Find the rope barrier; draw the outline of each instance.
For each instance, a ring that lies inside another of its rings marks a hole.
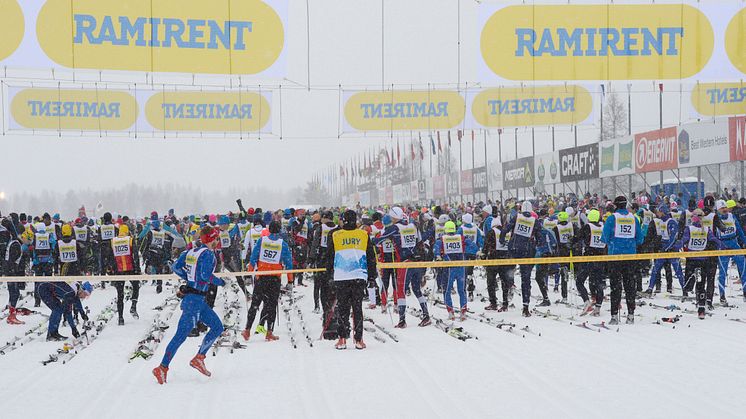
[[[155,274],[153,275],[102,275],[80,276],[48,276],[14,277],[4,276],[0,277],[0,283],[13,282],[60,282],[83,281],[95,282],[106,281],[130,281],[153,280],[161,280],[180,279],[176,274]],[[325,268],[310,268],[308,269],[276,270],[266,271],[223,272],[215,274],[220,277],[257,276],[278,276],[286,274],[321,272],[327,271]]]

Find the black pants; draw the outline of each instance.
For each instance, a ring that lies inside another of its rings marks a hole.
[[[252,328],[254,320],[260,304],[264,303],[260,319],[260,323],[266,322],[266,327],[268,331],[273,331],[276,318],[277,305],[280,292],[280,277],[274,276],[263,276],[256,279],[251,304],[248,311],[246,329],[249,330]]]
[[[474,266],[465,266],[466,284],[466,290],[471,293],[475,290],[475,285],[473,277]],[[476,254],[465,254],[464,256],[465,260],[476,260]]]
[[[354,331],[354,339],[357,341],[362,340],[363,332],[363,323],[362,300],[364,293],[366,281],[359,278],[358,280],[335,281],[335,288],[338,304],[338,334],[340,338],[349,338],[350,334],[350,311],[352,311]]]
[[[554,269],[553,266],[555,265],[545,264],[540,264],[536,266],[536,274],[535,279],[539,288],[541,293],[544,300],[548,300],[547,283],[547,279],[550,273]],[[549,257],[549,255],[546,256]]]
[[[576,286],[580,295],[584,302],[588,301],[589,295],[584,284],[587,278],[589,281],[590,294],[595,300],[595,306],[600,308],[603,301],[603,263],[592,262],[590,263],[582,263],[576,264],[577,268]]]
[[[122,318],[123,316],[124,302],[124,291],[125,281],[112,281],[112,285],[114,286],[117,291],[117,309],[119,317]],[[131,298],[133,307],[136,307],[139,296],[140,281],[129,281],[132,286],[132,294]]]
[[[240,255],[234,255],[227,253],[223,253],[225,269],[231,272],[241,272],[242,268],[240,260]],[[247,295],[247,291],[244,279],[244,276],[237,276],[236,279],[240,289],[243,291],[244,295]]]
[[[713,257],[705,259],[706,268],[703,273],[706,277],[705,279],[709,285],[709,283],[714,283],[718,265],[719,265],[718,257]],[[714,286],[710,287],[707,287],[707,296],[706,294],[707,301],[713,301],[714,291]],[[721,297],[725,297],[722,294]]]
[[[627,307],[629,314],[634,314],[635,308],[636,288],[634,271],[635,265],[625,261],[608,261],[611,286],[611,314],[617,316],[621,302],[622,289],[624,290]]]
[[[53,263],[40,263],[33,266],[34,276],[52,276],[53,267]],[[38,289],[40,282],[34,282],[34,292],[35,306],[38,307],[41,302],[41,298],[39,294]]]
[[[696,295],[698,308],[704,309],[707,303],[712,303],[712,298],[714,291],[714,275],[710,275],[710,270],[715,271],[715,267],[705,260],[689,258],[686,262],[685,273],[685,291],[688,292],[694,289],[696,284]]]
[[[314,307],[315,309],[319,308],[319,305],[321,293],[321,288],[322,288],[321,284],[323,280],[324,273],[314,273],[314,278],[313,295]]]
[[[495,305],[497,304],[497,298],[496,294],[497,286],[497,278],[499,277],[502,288],[502,305],[508,305],[509,294],[514,284],[515,266],[492,266],[486,268],[487,286],[488,296],[490,304]]]

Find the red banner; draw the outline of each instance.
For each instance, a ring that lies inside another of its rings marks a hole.
[[[445,198],[445,178],[442,174],[437,176],[433,176],[432,180],[433,182],[433,197],[436,199],[441,199]]]
[[[730,161],[739,161],[746,160],[746,117],[742,116],[734,117],[729,118],[729,139]]]
[[[473,173],[471,169],[467,170],[461,172],[460,177],[461,195],[473,195]]]
[[[636,173],[676,169],[678,165],[677,131],[676,127],[663,128],[665,129],[651,131],[635,135],[635,149]]]

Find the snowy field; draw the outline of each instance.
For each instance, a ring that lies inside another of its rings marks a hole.
[[[391,316],[365,308],[365,314],[397,336],[399,343],[379,332],[382,343],[366,330],[367,350],[335,351],[332,341],[318,341],[321,325],[318,315],[313,315],[312,286],[295,287],[313,346],[306,341],[299,316],[291,309],[289,317],[298,348],[292,348],[286,318],[282,311],[275,330],[282,340],[269,344],[255,334],[246,347],[231,353],[225,347],[205,361],[214,376],[206,378],[187,365],[202,338],[189,338],[172,362],[167,385],[159,386],[151,375],[176,327],[179,310],[169,319],[165,337],[150,360],[128,358],[159,312],[151,309],[162,303],[167,293],[158,295],[149,283],[141,290],[139,321],[126,314],[126,325],[117,327],[115,317],[101,332],[98,338],[68,363],[41,364],[62,345],[37,339],[0,356],[0,399],[4,418],[192,418],[249,417],[298,418],[390,417],[403,418],[487,417],[618,418],[741,418],[746,417],[746,405],[740,395],[745,375],[746,324],[730,320],[746,317],[746,309],[736,285],[730,285],[731,301],[741,307],[731,308],[716,307],[713,316],[701,321],[693,314],[645,306],[638,309],[637,324],[606,329],[591,326],[609,320],[607,301],[601,318],[578,317],[579,309],[555,304],[549,310],[564,317],[559,321],[535,316],[524,320],[516,308],[506,314],[492,312],[486,316],[517,324],[514,333],[477,321],[487,302],[471,302],[472,317],[459,325],[478,338],[461,341],[432,326],[416,328],[417,319],[408,313],[408,329],[394,330]],[[0,344],[44,321],[42,315],[23,316],[26,326],[0,325]],[[115,290],[109,286],[85,302],[94,318],[115,296]],[[695,307],[661,294],[650,302],[664,306],[674,304],[686,310]],[[219,293],[216,307],[221,317],[225,301],[236,297],[228,287]],[[681,314],[680,322],[656,324],[659,319]],[[430,306],[433,316],[446,318],[445,309]],[[240,326],[245,322],[246,306],[241,296]],[[573,315],[595,330],[577,327],[578,321],[566,320]],[[484,280],[477,280],[477,293],[486,295]],[[5,302],[8,294],[3,285],[0,297]],[[408,297],[409,305],[417,305],[414,296]],[[33,306],[33,299],[27,298],[24,305]],[[61,333],[69,336],[69,328],[63,327]],[[560,298],[549,289],[552,300]],[[520,331],[526,325],[533,333]],[[518,294],[513,301],[520,306]]]

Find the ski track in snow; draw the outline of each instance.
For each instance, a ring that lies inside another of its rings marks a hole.
[[[479,338],[462,342],[433,327],[417,328],[416,317],[408,313],[409,328],[394,329],[390,315],[364,308],[365,314],[397,335],[401,342],[379,342],[367,333],[363,334],[369,349],[356,351],[350,338],[346,351],[335,351],[332,341],[320,341],[321,316],[313,313],[312,286],[294,288],[305,297],[295,302],[302,309],[314,346],[309,348],[295,312],[290,317],[299,348],[292,349],[282,311],[274,330],[281,340],[268,344],[261,335],[252,335],[246,349],[221,348],[215,357],[209,352],[205,362],[213,377],[204,377],[188,365],[203,337],[187,339],[172,361],[167,384],[159,387],[149,371],[157,365],[177,327],[180,309],[168,320],[169,327],[151,360],[126,361],[158,312],[151,309],[164,300],[171,290],[158,295],[150,284],[142,284],[137,321],[129,315],[130,302],[125,303],[125,326],[119,327],[114,316],[93,343],[65,365],[58,362],[43,366],[40,362],[61,347],[61,343],[45,342],[42,337],[0,357],[0,370],[7,385],[0,388],[5,417],[28,417],[73,416],[80,418],[196,418],[244,415],[286,418],[405,417],[409,418],[482,417],[572,418],[604,416],[614,418],[708,417],[743,418],[743,405],[732,389],[739,389],[746,372],[742,354],[746,325],[728,320],[746,317],[746,307],[732,285],[730,301],[741,307],[731,309],[716,307],[714,315],[701,322],[692,314],[638,306],[635,326],[609,326],[612,330],[590,331],[574,326],[584,321],[591,325],[609,321],[608,301],[603,305],[601,318],[579,317],[577,309],[553,304],[549,310],[564,317],[577,316],[573,324],[535,317],[521,318],[518,293],[513,300],[517,307],[506,313],[487,313],[492,318],[514,323],[519,334],[508,333],[473,319],[455,323]],[[25,326],[0,325],[0,344],[22,334],[43,320],[42,315],[24,316]],[[92,320],[115,297],[115,290],[110,286],[85,301]],[[691,302],[682,302],[659,295],[653,301],[658,304],[694,308]],[[224,300],[234,296],[228,289],[217,294],[216,311],[222,320]],[[682,314],[678,324],[655,325],[653,321]],[[247,305],[240,293],[241,303],[238,325],[244,327]],[[477,291],[486,294],[484,277],[477,275]],[[469,304],[475,315],[483,311],[479,300]],[[445,310],[430,305],[431,313],[443,319]],[[539,336],[518,330],[528,324]],[[0,301],[7,300],[7,290],[1,287]],[[417,300],[411,295],[407,303],[417,308]],[[60,333],[69,335],[69,328],[61,326]]]

